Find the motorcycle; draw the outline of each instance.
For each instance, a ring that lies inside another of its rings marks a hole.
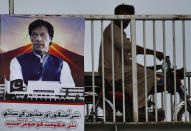
[[[102,80],[101,76],[97,75],[95,76],[94,81],[94,90],[92,87],[92,76],[90,75],[85,75],[85,102],[86,106],[85,119],[87,122],[96,121],[104,121],[104,117],[105,117],[105,121],[113,121],[113,94],[112,87],[108,82],[107,80],[104,81],[105,87],[105,101],[103,104],[103,95]],[[185,111],[188,111],[189,114],[191,114],[191,98],[186,92],[183,85],[181,80],[185,79],[184,78],[184,69],[177,69],[176,72],[176,92],[174,89],[174,73],[174,69],[171,65],[171,63],[169,57],[170,56],[166,56],[165,63],[164,61],[162,65],[156,65],[156,70],[158,70],[162,69],[162,70],[164,74],[164,69],[166,69],[166,78],[167,86],[166,90],[171,94],[173,95],[177,92],[179,94],[181,101],[174,109],[177,113],[177,121],[182,121],[184,118]],[[122,103],[123,101],[122,84],[119,82],[115,82],[115,99],[116,121],[123,121],[123,107]],[[151,117],[156,115],[155,114],[155,103],[150,99],[149,98],[155,94],[154,88],[149,92],[148,97],[147,106],[148,114],[147,114],[149,118],[147,119],[150,121],[155,121],[155,117]],[[132,99],[126,92],[125,94],[125,108],[126,120],[124,121],[129,121],[129,122],[133,121],[132,104]],[[165,120],[164,109],[158,109],[157,112],[158,116],[158,120],[156,121],[161,121]],[[157,87],[157,92],[164,92],[164,84],[163,82],[163,86]],[[145,113],[143,116],[139,116],[139,121],[145,121]],[[148,115],[152,113],[152,116]],[[105,113],[104,110],[104,106],[105,108]],[[154,67],[151,68],[154,69]]]

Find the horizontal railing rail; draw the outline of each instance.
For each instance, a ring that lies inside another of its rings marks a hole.
[[[18,16],[35,17],[43,17],[47,16],[58,17],[65,17],[84,18],[86,20],[123,20],[127,19],[144,20],[191,20],[191,15],[89,15],[83,14],[85,15],[77,14],[12,14],[10,15]]]

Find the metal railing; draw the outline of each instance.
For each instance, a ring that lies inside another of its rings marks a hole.
[[[137,21],[142,21],[143,31],[144,59],[145,84],[147,82],[146,75],[147,75],[146,70],[147,61],[146,56],[146,35],[147,31],[145,22],[149,21],[153,24],[152,28],[153,32],[151,37],[153,38],[154,62],[154,79],[155,77],[154,86],[154,97],[155,109],[154,107],[155,113],[155,121],[158,122],[158,109],[159,97],[157,94],[157,71],[156,67],[157,63],[156,58],[156,50],[157,42],[156,37],[158,37],[157,33],[157,29],[156,23],[159,22],[162,24],[162,38],[164,58],[164,63],[166,63],[166,59],[165,57],[167,53],[166,52],[167,39],[172,39],[172,43],[173,47],[172,46],[173,68],[173,76],[174,82],[173,86],[174,90],[174,94],[170,97],[175,101],[169,105],[167,100],[169,96],[167,94],[167,89],[166,78],[167,80],[166,68],[164,68],[164,92],[161,96],[161,101],[162,105],[160,106],[164,108],[165,116],[164,121],[169,121],[167,118],[167,108],[171,107],[173,112],[172,117],[170,121],[173,121],[177,122],[177,113],[178,113],[176,109],[178,105],[178,100],[183,98],[178,98],[176,90],[177,86],[177,79],[176,74],[177,70],[177,54],[176,49],[177,51],[176,44],[177,38],[175,28],[176,28],[175,24],[182,22],[182,34],[181,38],[182,38],[183,51],[181,51],[183,54],[182,60],[183,58],[184,79],[183,77],[184,82],[183,86],[188,87],[183,89],[185,94],[187,89],[190,90],[190,73],[185,74],[191,67],[186,67],[186,56],[189,56],[189,52],[186,52],[185,21],[190,23],[191,17],[187,15],[177,16],[173,15],[145,15],[123,16],[118,16],[112,15],[110,16],[84,16],[87,21],[91,20],[91,29],[92,35],[91,39],[92,47],[94,47],[94,39],[93,34],[94,32],[93,21],[100,21],[101,27],[101,40],[102,45],[100,45],[102,54],[102,67],[104,67],[104,40],[103,21],[111,21],[111,49],[111,53],[112,65],[111,63],[112,71],[112,83],[111,81],[113,94],[112,100],[113,118],[112,120],[115,124],[116,120],[116,110],[115,92],[116,88],[115,84],[115,70],[114,57],[115,53],[113,47],[114,49],[114,35],[113,22],[116,20],[120,20],[122,26],[124,20],[129,19],[131,22],[130,26],[131,31],[130,36],[131,36],[132,62],[132,69],[133,101],[133,119],[135,123],[139,121],[138,115],[138,111],[137,78],[137,73],[136,40],[137,42],[136,35],[136,30]],[[124,46],[123,39],[123,28],[121,25],[121,50],[122,56],[121,54],[122,60],[121,58],[122,64],[122,87],[123,101],[120,102],[123,103],[123,122],[127,122],[125,112],[126,107],[125,106],[125,91],[124,80],[125,82],[124,75],[124,53],[123,44]],[[103,122],[107,122],[107,117],[106,100],[105,95],[106,97],[106,90],[105,79],[104,68],[102,68],[102,85],[101,85],[103,92]],[[98,105],[96,105],[95,79],[94,66],[95,68],[94,61],[94,48],[92,48],[92,77],[93,99],[93,110],[94,114],[95,114]],[[146,111],[145,109],[146,117],[145,121],[147,122],[149,121],[148,116],[149,113],[147,109],[147,97],[148,93],[147,88],[147,84],[143,87],[145,88],[145,99],[146,97],[145,103]],[[171,30],[166,29],[168,22],[172,22],[171,26],[172,38],[166,38],[166,32]],[[185,112],[187,112],[187,102],[188,98],[184,94]],[[186,114],[185,116],[185,121],[188,121]],[[93,121],[95,122],[96,117],[94,116]],[[185,82],[188,81],[188,84]],[[188,79],[185,78],[188,77]]]

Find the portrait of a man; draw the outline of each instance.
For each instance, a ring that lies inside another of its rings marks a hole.
[[[28,30],[32,44],[32,52],[26,53],[16,57],[11,60],[10,67],[10,80],[21,79],[23,80],[26,85],[27,85],[29,80],[33,80],[52,81],[59,81],[60,83],[64,83],[65,85],[73,87],[75,86],[71,73],[70,69],[67,63],[61,59],[53,55],[49,54],[49,47],[52,43],[52,40],[54,36],[54,29],[52,25],[48,22],[40,19],[34,21],[29,25]]]
[[[45,16],[41,17],[37,16],[19,16],[1,15],[1,34],[0,57],[0,65],[1,69],[0,74],[0,82],[3,83],[6,81],[10,83],[10,87],[13,83],[26,87],[30,86],[32,83],[30,82],[42,83],[46,83],[50,85],[54,83],[62,84],[59,86],[66,87],[83,87],[84,81],[84,43],[85,21],[84,19],[80,18],[61,17]]]

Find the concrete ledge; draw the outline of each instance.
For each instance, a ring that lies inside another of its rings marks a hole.
[[[120,123],[107,122],[105,123],[101,122],[93,123],[89,122],[88,124],[86,121],[85,127],[86,131],[104,131],[110,130],[111,131],[116,129],[116,127],[118,131],[126,131],[124,130],[128,129],[128,131],[133,130],[146,130],[150,129],[154,130],[158,129],[157,130],[169,129],[168,130],[174,129],[172,130],[178,129],[182,131],[186,131],[191,130],[191,122],[146,122],[148,123],[142,122],[136,123],[132,122]]]

